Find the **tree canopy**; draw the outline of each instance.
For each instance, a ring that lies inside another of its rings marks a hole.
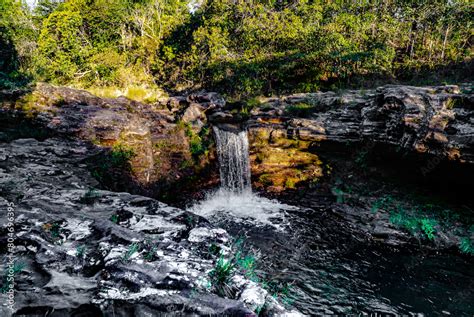
[[[319,89],[345,86],[357,83],[362,79],[399,78],[449,65],[464,63],[472,58],[474,5],[469,1],[403,1],[381,0],[374,1],[284,0],[251,1],[229,0],[205,0],[201,1],[165,0],[41,0],[33,12],[19,0],[5,0],[1,3],[0,20],[1,41],[11,46],[11,54],[18,64],[16,68],[1,66],[0,72],[7,74],[22,72],[33,79],[79,86],[115,86],[122,87],[133,84],[165,88],[171,91],[202,88],[217,90],[234,96],[244,96],[292,91],[311,91]]]

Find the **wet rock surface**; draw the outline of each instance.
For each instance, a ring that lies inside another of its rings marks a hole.
[[[98,182],[87,172],[85,161],[98,150],[85,142],[51,138],[41,142],[34,139],[19,139],[9,143],[0,143],[0,202],[2,213],[0,220],[2,262],[6,261],[6,203],[14,203],[16,240],[15,255],[17,265],[21,266],[16,275],[15,316],[41,315],[62,316],[137,316],[169,314],[176,315],[210,315],[249,316],[253,314],[241,301],[226,299],[210,293],[204,284],[208,273],[213,267],[214,260],[208,253],[209,244],[214,243],[224,248],[230,236],[222,229],[213,228],[205,219],[180,209],[172,207],[150,198],[126,193],[92,189]],[[9,317],[9,309],[5,306],[0,306],[0,315]],[[6,302],[6,294],[1,294],[2,302]],[[243,280],[242,293],[248,283]],[[246,291],[245,295],[246,301],[251,301]]]

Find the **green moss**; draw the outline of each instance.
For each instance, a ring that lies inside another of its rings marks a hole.
[[[299,103],[294,105],[290,105],[285,108],[285,112],[289,115],[306,118],[311,116],[315,111],[316,108],[312,105],[305,103]]]
[[[273,185],[272,178],[273,177],[269,174],[263,174],[259,176],[259,181],[266,186],[270,186]]]
[[[290,189],[294,189],[296,187],[296,183],[298,180],[299,179],[288,178],[285,182],[285,188]]]

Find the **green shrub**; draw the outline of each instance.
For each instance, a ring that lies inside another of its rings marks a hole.
[[[115,167],[122,167],[127,165],[132,158],[136,155],[133,150],[121,144],[118,144],[113,147],[111,152],[110,153],[110,163]]]

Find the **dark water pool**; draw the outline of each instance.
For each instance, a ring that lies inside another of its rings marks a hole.
[[[268,274],[268,278],[275,281],[291,283],[290,296],[294,301],[292,305],[303,313],[310,315],[354,315],[365,314],[421,316],[474,316],[474,262],[472,258],[451,254],[421,251],[403,247],[391,247],[371,242],[354,228],[341,222],[333,213],[294,213],[286,218],[289,224],[284,232],[268,226],[235,223],[231,217],[218,220],[219,224],[235,236],[245,236],[247,247],[260,250],[259,268]]]

